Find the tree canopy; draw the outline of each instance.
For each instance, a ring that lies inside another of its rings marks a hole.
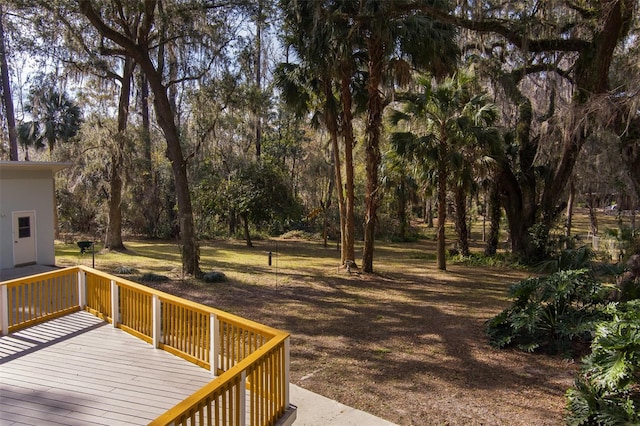
[[[251,242],[251,233],[275,235],[296,228],[336,239],[341,249],[340,263],[354,265],[356,240],[363,239],[362,270],[372,273],[375,238],[408,238],[413,220],[430,221],[432,204],[437,204],[440,233],[449,209],[455,216],[458,249],[467,254],[467,213],[488,216],[493,226],[486,253],[496,253],[501,211],[505,213],[511,251],[526,261],[538,261],[551,254],[553,231],[572,196],[591,205],[615,202],[626,210],[636,210],[640,199],[639,34],[638,4],[635,0],[526,2],[413,0],[338,0],[186,1],[8,0],[2,3],[0,35],[3,108],[1,158],[21,158],[73,160],[77,167],[62,174],[61,212],[74,212],[67,203],[91,204],[84,219],[62,217],[61,225],[73,233],[75,224],[104,237],[110,247],[122,247],[122,232],[179,239],[184,272],[199,275],[198,240],[212,236],[239,236]],[[438,262],[444,270],[446,253],[444,238],[438,249]],[[473,84],[461,83],[466,68],[475,70]],[[81,192],[82,177],[96,183]],[[47,145],[50,153],[32,150]],[[480,208],[480,198],[491,205]]]

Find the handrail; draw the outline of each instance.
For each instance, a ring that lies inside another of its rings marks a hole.
[[[239,424],[236,416],[241,416],[245,413],[236,413],[232,406],[225,406],[225,401],[217,401],[225,389],[224,384],[232,383],[233,387],[239,389],[241,393],[246,386],[247,374],[255,364],[267,358],[276,351],[284,349],[284,343],[289,334],[282,333],[281,339],[273,339],[248,357],[197,391],[151,422],[148,426],[157,426],[171,424],[187,424],[187,420],[195,417],[203,423],[202,417],[208,418],[222,415],[227,412],[229,424]],[[279,417],[283,414],[286,408],[283,404],[282,411],[277,412]],[[265,424],[261,421],[249,424]],[[256,391],[257,399],[261,396]],[[256,421],[259,416],[255,416]]]
[[[205,312],[209,312],[226,317],[233,321],[245,324],[254,331],[274,336],[281,331],[273,328],[241,317],[230,313],[173,295],[159,290],[153,289],[138,283],[97,270],[81,265],[78,266],[66,269],[79,269],[97,276],[103,277],[109,279],[114,279],[122,286],[126,286],[149,292],[157,295],[165,300],[183,304],[185,306]]]
[[[153,425],[172,424],[214,424],[246,425],[248,415],[250,424],[272,424],[285,413],[289,405],[289,334],[238,316],[141,285],[131,281],[83,266],[77,266],[0,283],[0,330],[4,334],[78,310],[84,309],[119,328],[164,350],[207,369],[218,377],[153,421]]]
[[[66,268],[60,270],[38,274],[25,278],[20,278],[2,282],[0,288],[0,333],[4,335],[32,325],[62,316],[80,309],[79,302],[79,288],[75,268]]]

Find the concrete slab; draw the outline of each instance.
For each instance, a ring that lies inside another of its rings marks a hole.
[[[293,426],[398,426],[393,423],[377,417],[364,411],[358,410],[292,384],[290,386],[290,402],[297,407],[296,419]]]
[[[6,281],[27,276],[34,275],[41,273],[48,272],[59,268],[59,267],[47,265],[31,264],[33,265],[29,265],[4,269],[0,269],[0,282]]]

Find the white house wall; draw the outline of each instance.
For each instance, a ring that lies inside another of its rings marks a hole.
[[[50,169],[46,170],[23,170],[11,168],[0,168],[0,268],[13,268],[13,233],[12,212],[23,211],[35,211],[36,259],[36,263],[46,265],[55,265],[54,239],[54,219],[53,215],[54,201],[54,171]]]

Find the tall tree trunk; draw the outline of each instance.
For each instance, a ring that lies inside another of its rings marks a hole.
[[[368,68],[369,74],[367,86],[368,98],[365,144],[366,166],[365,206],[364,221],[364,242],[362,266],[363,272],[373,272],[373,260],[375,237],[375,229],[377,218],[377,210],[379,202],[379,193],[378,170],[381,159],[381,155],[379,146],[382,118],[382,100],[380,92],[380,86],[382,82],[383,54],[383,42],[374,34],[369,36],[367,43],[369,55]]]
[[[566,219],[565,226],[565,237],[566,239],[565,244],[565,248],[569,248],[569,241],[571,237],[573,209],[575,196],[575,188],[574,179],[572,178],[569,184],[569,195],[567,203]]]
[[[152,143],[150,125],[149,96],[149,91],[148,80],[142,71],[139,75],[140,105],[140,109],[142,125],[141,134],[141,139],[143,147],[143,176],[145,176],[147,184],[142,193],[141,205],[144,211],[143,214],[146,221],[145,227],[148,235],[154,237],[158,236],[158,222],[160,215],[161,200],[158,191],[158,175],[154,167],[152,156]]]
[[[234,209],[230,209],[229,213],[228,224],[228,228],[229,236],[231,237],[235,236],[237,228],[237,217],[236,210]]]
[[[587,205],[589,213],[590,223],[590,228],[591,232],[594,237],[598,235],[598,224],[595,209],[593,193],[591,187],[589,187],[587,197]]]
[[[519,90],[518,83],[524,76],[524,72],[515,72],[510,74],[503,75],[500,80],[506,95],[518,106],[518,119],[515,130],[516,140],[518,147],[518,156],[520,179],[513,173],[511,166],[504,158],[499,160],[499,173],[497,181],[504,196],[504,206],[508,221],[512,252],[530,260],[534,256],[533,249],[530,244],[529,229],[536,223],[538,210],[537,187],[537,180],[534,163],[539,144],[532,140],[530,135],[533,118],[533,108],[530,100]]]
[[[255,82],[257,93],[261,94],[262,72],[262,31],[264,23],[262,17],[263,10],[262,9],[262,2],[258,1],[258,15],[256,19],[256,48],[255,71]],[[253,111],[255,122],[255,137],[256,157],[258,161],[261,157],[262,125],[260,107],[256,104]]]
[[[335,174],[331,173],[329,179],[328,187],[325,199],[321,201],[321,205],[323,213],[323,246],[326,248],[328,245],[328,237],[329,215],[329,211],[332,204],[332,199],[335,186]],[[334,160],[332,156],[332,163]]]
[[[446,245],[445,228],[447,209],[446,195],[447,191],[446,184],[448,175],[446,159],[447,157],[447,143],[445,139],[439,142],[439,149],[437,170],[438,180],[438,190],[437,195],[438,203],[437,242],[437,266],[439,270],[446,270]]]
[[[199,266],[199,248],[197,242],[193,218],[193,214],[187,174],[187,163],[183,156],[178,129],[175,123],[171,103],[167,95],[167,89],[162,83],[162,77],[155,69],[151,61],[148,57],[140,65],[147,75],[154,97],[154,107],[158,123],[164,134],[167,144],[166,156],[170,160],[174,177],[177,203],[178,207],[178,221],[180,233],[182,265],[184,272],[197,276],[201,274]]]
[[[2,6],[0,3],[0,78],[2,82],[3,101],[6,117],[10,149],[10,161],[18,161],[18,147],[14,108],[13,103],[10,84],[8,64],[8,60],[6,52],[6,48],[5,35],[3,23],[4,17],[4,11]]]
[[[405,241],[407,237],[408,220],[407,209],[407,191],[405,182],[403,176],[397,196],[397,209],[399,224],[399,236],[401,241]]]
[[[498,180],[501,191],[504,195],[501,200],[504,207],[509,229],[509,238],[511,242],[511,248],[512,252],[526,258],[529,257],[532,250],[529,243],[529,230],[535,222],[536,200],[529,198],[524,198],[519,184],[515,176],[508,165],[504,163],[504,160],[499,160],[498,164],[500,168]],[[529,185],[527,182],[522,185]]]
[[[187,172],[187,163],[183,155],[179,133],[171,103],[167,93],[169,89],[163,83],[163,68],[160,61],[156,64],[150,57],[148,33],[151,28],[155,11],[155,4],[145,2],[145,26],[140,28],[140,32],[134,41],[124,34],[116,32],[103,21],[101,16],[94,8],[93,4],[88,0],[79,0],[78,3],[82,12],[103,37],[107,37],[124,48],[127,55],[132,57],[146,75],[154,97],[154,106],[158,124],[164,133],[167,144],[166,156],[172,164],[178,209],[178,221],[180,229],[182,265],[184,272],[197,276],[202,275],[199,266],[199,249],[196,236]],[[162,7],[160,2],[157,7]]]
[[[342,130],[345,148],[345,159],[344,163],[345,171],[345,187],[346,197],[345,201],[344,256],[344,260],[352,262],[350,266],[355,266],[355,222],[354,203],[355,199],[354,178],[353,149],[355,141],[353,132],[352,97],[350,88],[351,80],[351,73],[348,67],[343,66],[341,76],[341,98],[343,113],[343,119]]]
[[[640,142],[640,116],[637,116],[629,121],[627,118],[630,114],[618,119],[617,129],[617,133],[622,135],[620,144],[621,156],[628,165],[628,170],[631,183],[634,190],[636,200],[640,200]]]
[[[427,204],[426,219],[426,223],[428,228],[432,228],[434,227],[433,216],[434,218],[433,211],[433,201],[432,196],[429,196],[428,199]]]
[[[488,206],[489,221],[490,223],[488,236],[486,240],[485,253],[486,256],[494,256],[497,252],[499,241],[500,223],[501,213],[500,196],[497,183],[493,181],[490,184]]]
[[[340,232],[341,254],[340,265],[344,265],[346,260],[346,254],[345,250],[346,244],[346,208],[344,196],[339,144],[338,141],[338,124],[335,110],[335,106],[332,88],[330,83],[326,83],[324,89],[326,102],[325,105],[325,124],[330,135],[335,175],[335,181],[339,212],[340,226]]]
[[[466,209],[466,191],[462,186],[458,186],[455,190],[456,218],[456,222],[455,226],[458,237],[458,248],[462,256],[469,256],[469,250],[468,233]]]
[[[113,250],[124,249],[124,245],[122,239],[122,213],[121,206],[123,182],[121,175],[122,171],[123,157],[121,152],[114,152],[111,158],[110,177],[109,218],[105,243],[105,248]],[[125,138],[124,134],[116,134],[117,144],[125,143],[121,139]],[[119,146],[113,149],[119,151]]]
[[[143,156],[148,173],[151,173],[152,169],[152,149],[151,145],[150,122],[149,99],[149,90],[148,81],[144,73],[140,73],[139,86],[140,84],[140,93],[142,128]]]
[[[249,220],[248,215],[246,212],[241,214],[243,221],[244,232],[245,236],[246,244],[247,247],[253,247],[253,246],[250,234],[249,225]]]
[[[121,208],[123,181],[122,177],[123,157],[126,144],[126,131],[128,122],[131,86],[135,63],[130,57],[126,57],[124,62],[118,109],[118,126],[115,144],[112,154],[111,163],[111,171],[109,209],[109,222],[105,244],[105,248],[113,250],[124,249],[124,245],[122,239],[122,208]]]

